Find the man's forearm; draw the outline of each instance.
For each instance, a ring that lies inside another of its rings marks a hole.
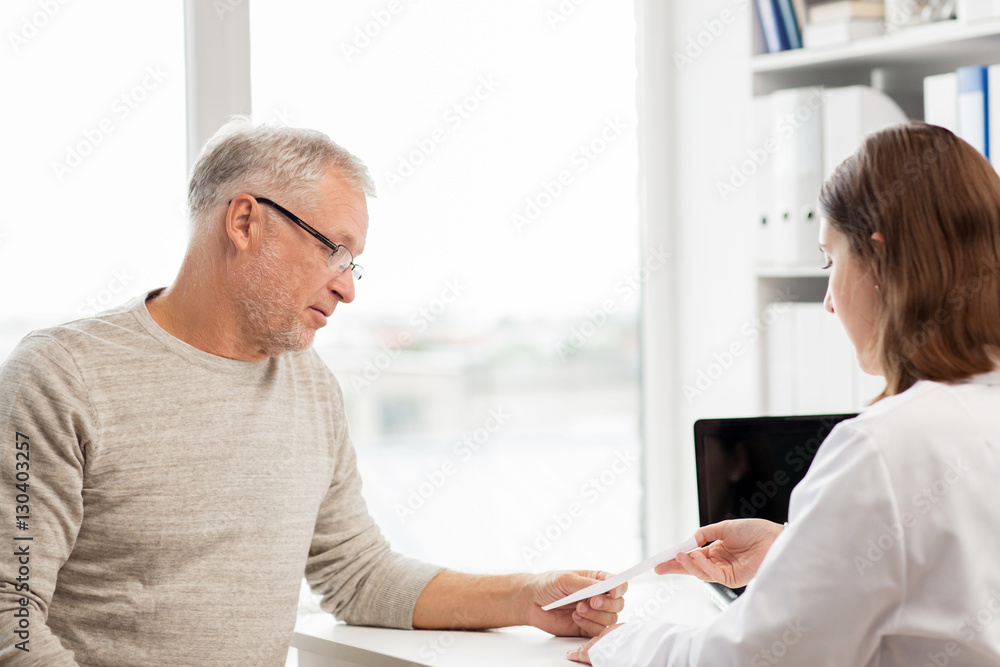
[[[528,610],[531,603],[530,575],[471,575],[446,570],[434,577],[421,592],[413,612],[413,627],[420,629],[485,629],[527,624],[528,620]]]

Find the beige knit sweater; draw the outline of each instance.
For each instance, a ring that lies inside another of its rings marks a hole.
[[[326,610],[351,623],[410,628],[416,597],[439,569],[394,554],[366,510],[338,384],[313,349],[256,362],[235,361],[202,352],[168,335],[151,319],[142,296],[123,308],[26,336],[0,369],[0,663],[14,665],[283,665],[294,624],[299,585],[304,572]]]

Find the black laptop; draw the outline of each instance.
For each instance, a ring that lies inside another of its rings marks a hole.
[[[783,524],[787,519],[791,491],[804,476],[822,442],[836,424],[857,414],[830,414],[801,416],[712,419],[703,419],[695,422],[694,431],[700,522],[702,526],[728,519],[745,518],[761,518]],[[743,593],[744,588],[734,589],[711,582],[713,601],[725,607]]]

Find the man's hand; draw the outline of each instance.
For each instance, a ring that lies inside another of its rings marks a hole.
[[[598,595],[579,602],[543,612],[541,607],[609,577],[610,573],[595,571],[577,571],[573,572],[550,572],[533,576],[529,583],[530,605],[528,612],[528,624],[559,636],[596,637],[609,626],[617,623],[617,615],[624,607],[623,596],[628,588],[626,583],[604,594]]]
[[[698,544],[711,543],[694,551],[678,554],[675,559],[656,566],[655,571],[659,574],[690,574],[704,581],[718,582],[731,588],[743,587],[754,577],[763,559],[774,541],[783,529],[783,525],[760,519],[740,519],[725,521],[700,528],[694,533]]]

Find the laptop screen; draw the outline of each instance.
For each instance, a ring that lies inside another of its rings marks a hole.
[[[836,424],[857,414],[832,414],[826,415],[717,419],[699,419],[694,426],[697,483],[701,526],[729,519],[744,518],[760,518],[779,523],[787,521],[790,496],[793,488],[804,476],[820,445]],[[724,602],[734,600],[743,590],[714,585]]]

